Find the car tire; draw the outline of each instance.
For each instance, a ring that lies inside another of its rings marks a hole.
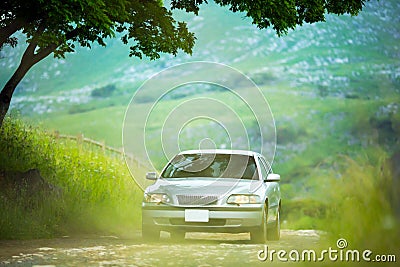
[[[147,241],[158,241],[160,237],[160,231],[155,229],[151,229],[147,227],[142,227],[142,238]]]
[[[267,219],[268,205],[266,204],[264,204],[263,212],[262,217],[262,221],[260,226],[256,229],[250,232],[250,237],[252,242],[255,243],[259,243],[263,244],[266,243],[267,239]]]
[[[268,230],[268,236],[267,234],[268,240],[275,241],[279,240],[280,238],[280,209],[278,209],[275,222],[274,227]]]

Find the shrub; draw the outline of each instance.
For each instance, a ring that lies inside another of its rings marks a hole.
[[[325,223],[326,230],[331,234],[334,239],[341,237],[346,238],[352,245],[372,249],[386,249],[398,247],[400,243],[396,237],[400,234],[398,227],[399,223],[399,218],[397,217],[393,208],[395,203],[391,203],[391,199],[391,194],[399,194],[398,189],[392,190],[396,184],[388,166],[386,153],[379,148],[375,148],[367,150],[364,155],[355,159],[351,159],[346,157],[341,160],[345,166],[344,170],[339,178],[333,176],[328,181],[330,190],[326,194],[326,200],[330,202],[326,211],[327,215]]]
[[[91,93],[91,95],[92,97],[103,98],[111,96],[115,91],[117,89],[115,85],[111,84],[103,87],[93,89]]]

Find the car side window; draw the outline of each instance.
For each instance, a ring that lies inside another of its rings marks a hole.
[[[258,159],[258,163],[261,169],[262,179],[265,180],[267,178],[268,174],[268,172],[265,166],[265,165],[259,157]]]
[[[260,158],[265,167],[266,167],[267,171],[268,174],[272,173],[272,169],[269,163],[265,161],[265,160],[264,158]]]

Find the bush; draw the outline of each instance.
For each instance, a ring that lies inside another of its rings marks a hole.
[[[111,96],[115,91],[117,89],[115,85],[111,84],[103,87],[93,89],[91,93],[91,95],[92,97],[103,98]]]
[[[398,199],[397,197],[393,198],[390,195],[400,193],[395,181],[394,180],[387,162],[387,154],[379,148],[373,148],[366,151],[364,155],[360,156],[356,159],[351,159],[346,157],[341,160],[345,166],[344,170],[339,178],[333,176],[328,181],[330,190],[326,194],[326,199],[329,203],[326,213],[325,229],[332,235],[333,239],[340,237],[346,238],[355,247],[374,249],[380,250],[385,249],[387,254],[389,248],[398,248],[400,244],[398,237],[400,233],[398,228],[399,222],[399,217],[396,217],[396,212],[394,208],[396,203],[391,203],[391,199]],[[396,187],[394,191],[392,187]]]
[[[285,227],[292,229],[319,229],[323,228],[322,222],[326,216],[326,203],[315,199],[309,198],[294,198],[292,199],[284,200],[284,203],[282,207],[282,220],[285,221]]]
[[[298,125],[296,125],[296,123],[292,121],[287,121],[289,122],[277,123],[276,134],[277,139],[277,143],[283,145],[281,144],[295,143],[302,139],[305,139],[308,135],[305,128]]]
[[[69,114],[74,114],[88,112],[96,109],[94,108],[96,107],[86,104],[76,104],[71,106],[68,111]]]

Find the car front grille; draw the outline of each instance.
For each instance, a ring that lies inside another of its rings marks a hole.
[[[218,196],[212,195],[177,195],[178,203],[180,205],[209,205],[216,204],[217,200],[218,200]]]
[[[209,222],[185,222],[185,220],[180,218],[172,218],[170,219],[169,219],[171,224],[173,225],[190,226],[224,226],[226,223],[226,219],[210,219]]]

